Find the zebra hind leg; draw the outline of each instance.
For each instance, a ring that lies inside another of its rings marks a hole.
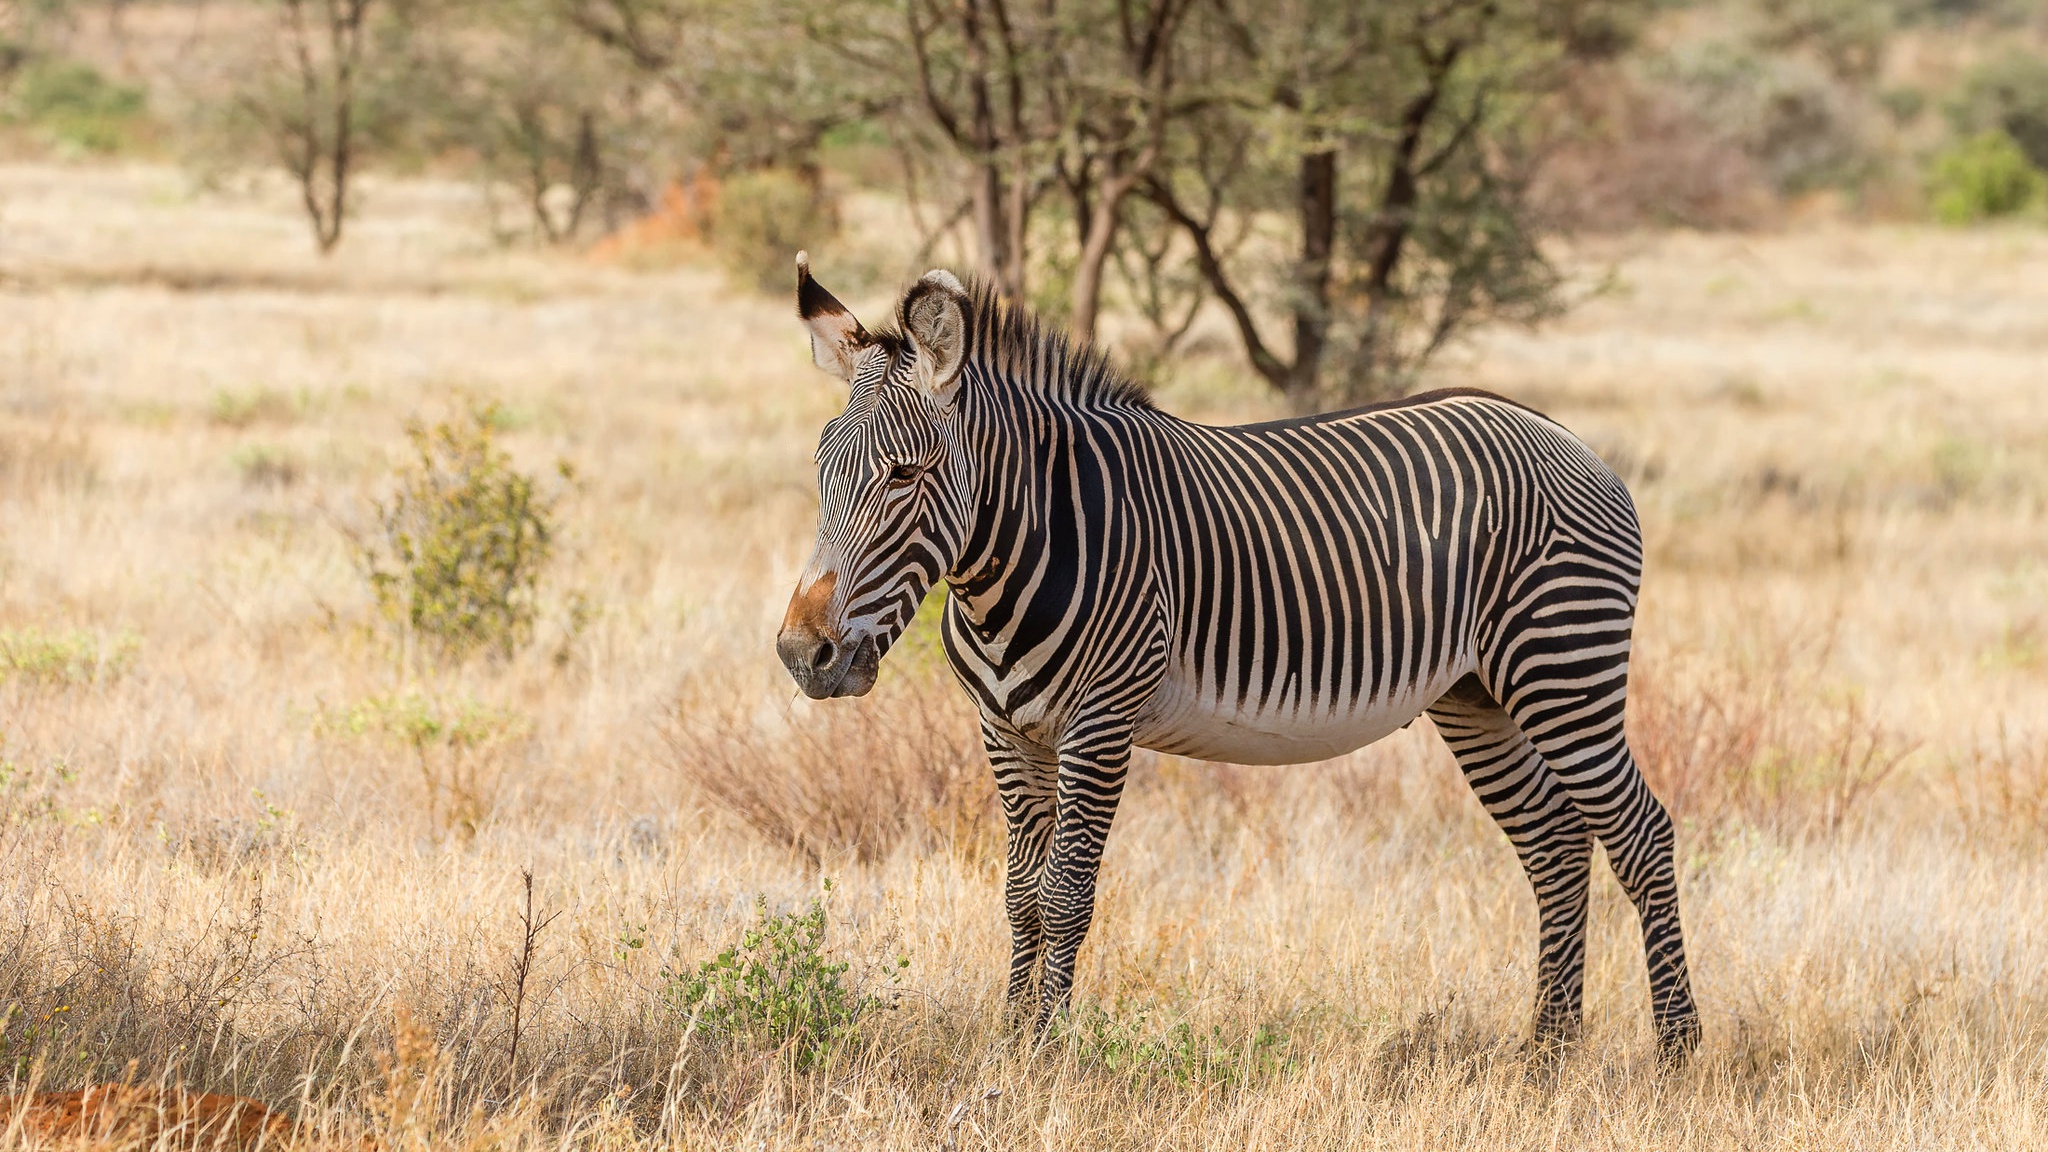
[[[1587,905],[1592,843],[1588,828],[1557,777],[1513,721],[1474,676],[1467,675],[1427,711],[1456,758],[1470,786],[1513,845],[1534,891],[1539,913],[1538,987],[1533,1020],[1532,1049],[1545,1050],[1576,1040],[1582,1024]]]
[[[1668,1066],[1685,1062],[1702,1036],[1699,1015],[1691,991],[1680,916],[1675,861],[1675,830],[1667,811],[1650,790],[1634,760],[1624,734],[1626,664],[1609,669],[1606,684],[1590,666],[1559,662],[1545,667],[1546,678],[1509,693],[1511,715],[1556,774],[1570,798],[1604,848],[1616,876],[1640,916],[1659,1053]]]

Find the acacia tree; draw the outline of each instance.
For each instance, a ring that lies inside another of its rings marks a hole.
[[[327,255],[339,242],[349,210],[349,193],[363,127],[359,120],[359,84],[364,61],[367,25],[375,0],[275,0],[280,58],[259,73],[237,101],[241,110],[265,134],[275,159],[294,177],[320,252]]]
[[[476,158],[488,194],[511,188],[537,237],[549,243],[562,243],[580,235],[600,209],[608,213],[629,196],[624,169],[659,135],[644,121],[638,73],[620,70],[600,45],[571,25],[557,0],[444,0],[428,5],[414,0],[410,13],[412,114],[431,122],[421,134],[435,152],[464,152]]]
[[[816,183],[816,152],[823,137],[836,127],[874,114],[896,98],[896,93],[878,89],[822,55],[819,45],[802,34],[809,7],[796,0],[765,0],[741,5],[715,0],[557,0],[568,23],[613,54],[613,59],[659,85],[669,98],[674,130],[689,138],[689,146],[699,157],[716,164],[745,170],[771,165],[792,168]]]
[[[1543,98],[1560,84],[1586,23],[1631,0],[1399,0],[1360,6],[1341,0],[1215,0],[1201,9],[1202,27],[1182,38],[1183,70],[1203,73],[1217,95],[1180,118],[1179,152],[1144,183],[1144,196],[1184,234],[1207,289],[1227,310],[1253,369],[1301,412],[1399,395],[1436,352],[1473,327],[1496,321],[1534,323],[1561,309],[1561,276],[1545,257],[1527,187],[1538,153],[1530,128]],[[1269,242],[1234,254],[1219,234],[1255,216],[1287,220],[1282,259]],[[1285,342],[1268,332],[1273,311],[1284,317]]]
[[[1063,195],[1071,223],[1069,323],[1076,336],[1091,337],[1100,308],[1105,271],[1119,248],[1127,201],[1150,179],[1164,155],[1173,119],[1185,98],[1178,88],[1176,44],[1196,0],[1047,0],[1027,5],[1005,0],[901,0],[902,40],[865,44],[845,34],[846,24],[820,33],[820,38],[886,72],[907,57],[914,67],[915,100],[939,147],[964,171],[981,270],[1007,297],[1025,297],[1033,258],[1033,218],[1049,194]]]

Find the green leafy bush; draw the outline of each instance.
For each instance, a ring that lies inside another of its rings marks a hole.
[[[1934,216],[1942,223],[1959,226],[2029,211],[2048,195],[2048,177],[2035,167],[2009,135],[1999,130],[1989,130],[1957,143],[1934,158],[1928,181],[1928,196]]]
[[[91,152],[116,152],[135,139],[137,126],[147,107],[143,89],[110,81],[88,63],[43,57],[25,67],[13,96],[13,115],[20,121],[37,126],[62,143]]]
[[[791,262],[798,250],[821,248],[837,231],[836,213],[824,194],[793,174],[774,168],[734,175],[721,190],[710,239],[735,282],[751,285],[770,293],[786,293],[792,281]]]
[[[473,405],[460,419],[407,428],[414,458],[400,469],[394,494],[375,505],[377,532],[368,540],[358,540],[359,557],[381,609],[408,640],[425,645],[444,660],[459,660],[481,650],[507,657],[532,638],[541,576],[554,553],[557,499],[541,492],[536,478],[518,470],[494,438],[503,414],[496,404]],[[565,481],[571,475],[565,462],[557,470]]]
[[[858,993],[847,981],[848,963],[830,961],[825,946],[827,915],[823,899],[814,898],[807,912],[770,915],[765,899],[757,901],[757,920],[740,941],[694,969],[664,970],[664,996],[677,1011],[695,1018],[697,1028],[720,1037],[787,1048],[799,1070],[821,1065],[853,1032],[860,1019],[880,1005],[879,998]]]

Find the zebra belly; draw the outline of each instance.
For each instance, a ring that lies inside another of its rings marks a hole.
[[[1134,744],[1156,751],[1206,760],[1252,765],[1305,763],[1337,757],[1382,738],[1414,720],[1469,669],[1460,668],[1443,672],[1382,698],[1360,701],[1335,708],[1310,705],[1298,708],[1257,710],[1214,699],[1190,679],[1169,675],[1152,697],[1134,732]]]

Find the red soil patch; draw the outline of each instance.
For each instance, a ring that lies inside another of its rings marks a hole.
[[[701,169],[684,181],[671,182],[664,190],[660,204],[646,216],[629,223],[592,245],[588,258],[601,263],[623,261],[691,252],[702,244],[716,210],[721,190],[718,179]]]
[[[259,1146],[282,1147],[290,1142],[293,1126],[291,1119],[249,1098],[148,1087],[101,1085],[83,1090],[0,1097],[0,1133],[13,1129],[18,1114],[22,1132],[48,1140],[106,1142],[171,1149],[246,1150]]]

